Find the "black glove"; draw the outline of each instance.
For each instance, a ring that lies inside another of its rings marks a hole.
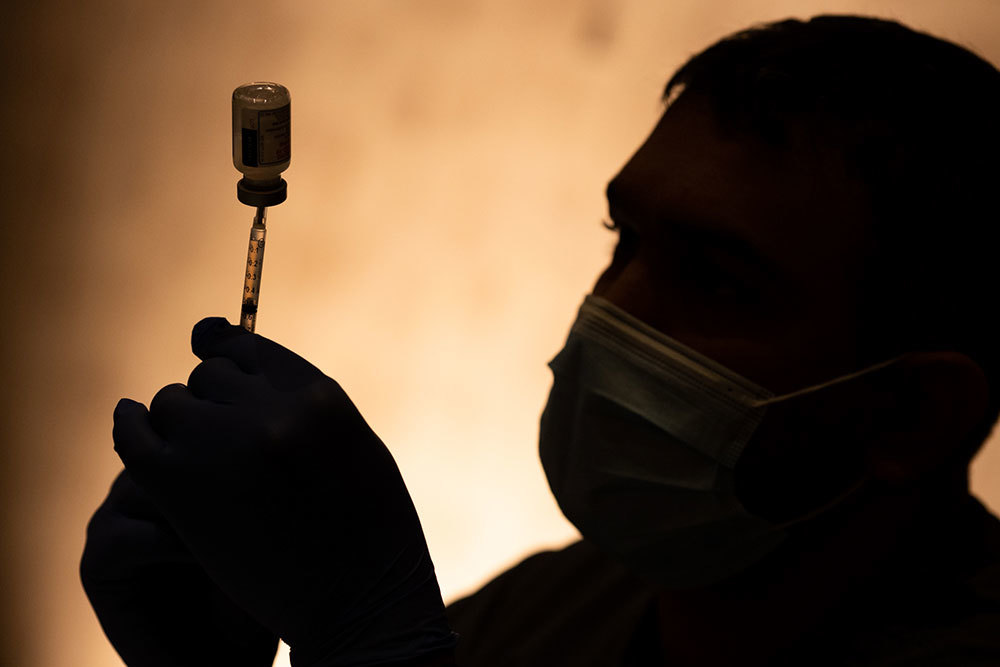
[[[419,520],[393,458],[337,383],[287,349],[214,317],[195,325],[191,348],[204,361],[193,370],[187,386],[176,384],[160,389],[147,411],[141,404],[123,398],[115,412],[114,445],[132,477],[159,509],[211,578],[238,604],[291,645],[294,666],[379,664],[450,651],[456,641],[446,622],[442,600]]]
[[[94,515],[88,526],[86,545],[81,564],[81,580],[105,632],[126,664],[132,667],[213,667],[226,664],[267,667],[273,664],[278,642],[277,634],[265,628],[235,604],[212,582],[179,541],[173,530],[123,471],[115,481],[107,498]]]

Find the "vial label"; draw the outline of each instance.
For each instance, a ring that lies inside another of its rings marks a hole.
[[[290,161],[290,104],[276,109],[258,111],[258,149],[259,161],[261,165],[273,164]]]
[[[266,110],[242,109],[241,119],[242,164],[249,167],[260,167],[290,161],[290,104],[276,109]]]

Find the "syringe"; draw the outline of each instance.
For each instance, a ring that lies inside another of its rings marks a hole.
[[[275,83],[255,82],[238,87],[233,93],[233,165],[244,175],[237,185],[238,201],[257,208],[251,227],[240,319],[240,326],[253,333],[256,324],[266,231],[266,208],[285,201],[287,194],[287,183],[279,176],[290,164],[290,95],[285,87]]]
[[[266,206],[258,206],[251,226],[240,318],[240,325],[248,331],[254,332],[258,305],[266,232]]]

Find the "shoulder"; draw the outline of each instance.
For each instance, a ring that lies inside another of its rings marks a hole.
[[[951,551],[953,557],[939,567],[915,571],[899,592],[901,610],[894,621],[868,636],[865,647],[872,657],[852,664],[866,665],[892,665],[896,667],[918,667],[934,665],[959,665],[971,667],[1000,666],[1000,520],[974,500],[961,518],[956,521],[954,536],[961,535],[945,542],[945,549]]]
[[[495,577],[475,593],[448,604],[447,612],[455,630],[461,633],[461,628],[473,625],[498,613],[511,604],[522,605],[527,602],[540,602],[557,599],[564,600],[569,596],[579,593],[582,579],[596,574],[615,577],[617,568],[606,560],[598,551],[583,541],[577,541],[562,549],[542,551],[529,556],[518,564]]]
[[[554,659],[557,664],[587,664],[595,656],[608,656],[624,649],[640,617],[653,598],[645,586],[586,542],[578,541],[561,550],[536,553],[492,580],[477,592],[450,604],[447,609],[449,622],[461,638],[458,651],[459,664],[476,666],[515,663],[520,665],[543,664]]]

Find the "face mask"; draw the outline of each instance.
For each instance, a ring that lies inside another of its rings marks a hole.
[[[892,363],[894,359],[828,382],[779,397],[636,319],[603,298],[588,295],[563,349],[550,364],[555,380],[541,420],[539,449],[548,482],[562,511],[584,537],[640,575],[667,588],[697,587],[723,580],[760,560],[784,541],[786,527],[809,517],[778,525],[748,513],[734,494],[733,469],[769,405],[862,375]]]

